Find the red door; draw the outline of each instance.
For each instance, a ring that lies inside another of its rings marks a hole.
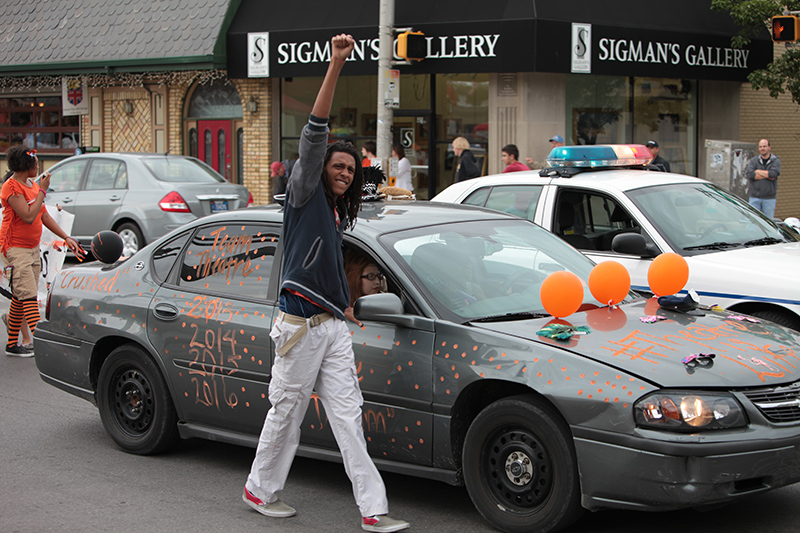
[[[231,133],[231,122],[226,120],[218,120],[202,121],[198,121],[199,138],[198,147],[198,155],[200,159],[211,166],[229,181],[233,181],[231,148],[232,144]]]

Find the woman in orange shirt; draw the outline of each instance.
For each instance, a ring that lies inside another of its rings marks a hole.
[[[39,185],[34,181],[38,172],[38,159],[34,150],[21,145],[10,147],[6,157],[9,170],[13,172],[0,189],[0,203],[3,208],[3,217],[0,229],[0,253],[11,288],[12,296],[8,317],[8,341],[6,347],[6,356],[31,357],[33,352],[22,346],[17,345],[19,331],[24,318],[32,334],[40,318],[37,299],[38,282],[41,271],[39,248],[43,224],[56,235],[64,240],[68,248],[80,259],[85,255],[77,240],[67,235],[47,212],[44,202],[50,183],[50,173],[43,173]]]

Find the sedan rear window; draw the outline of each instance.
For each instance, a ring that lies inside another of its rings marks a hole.
[[[151,157],[142,159],[143,163],[158,180],[171,183],[186,182],[206,183],[225,182],[226,180],[209,166],[196,159],[179,157]]]

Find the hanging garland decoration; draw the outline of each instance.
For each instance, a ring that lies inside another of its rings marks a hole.
[[[127,72],[111,74],[89,74],[73,77],[80,77],[92,88],[99,88],[120,87],[131,88],[144,87],[145,83],[149,85],[156,84],[160,86],[171,86],[188,85],[196,81],[200,84],[204,85],[218,79],[227,79],[227,74],[225,70],[214,69],[201,71],[167,71],[132,73]],[[61,90],[62,76],[30,76],[18,77],[0,76],[0,92],[23,92],[34,91],[39,92],[46,91]]]

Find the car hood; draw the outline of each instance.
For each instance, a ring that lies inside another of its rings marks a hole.
[[[686,288],[692,288],[692,273],[701,273],[704,281],[702,285],[703,293],[724,288],[727,296],[733,287],[739,295],[746,295],[751,299],[776,298],[791,299],[793,303],[800,304],[800,291],[796,276],[797,269],[800,264],[800,242],[794,242],[729,250],[687,257],[690,273],[690,278]],[[730,280],[737,280],[734,285]]]
[[[654,298],[624,305],[614,309],[602,308],[573,314],[565,319],[544,319],[486,323],[472,323],[474,327],[511,335],[572,352],[579,356],[603,363],[662,387],[721,388],[760,387],[789,383],[800,379],[800,333],[769,322],[722,311],[703,310],[704,316],[694,316],[660,309]],[[551,322],[588,327],[590,333],[572,336],[569,340],[549,339],[536,333]],[[691,366],[682,362],[685,357],[700,353],[715,354],[710,364]],[[658,315],[665,319],[647,323],[641,319]]]

